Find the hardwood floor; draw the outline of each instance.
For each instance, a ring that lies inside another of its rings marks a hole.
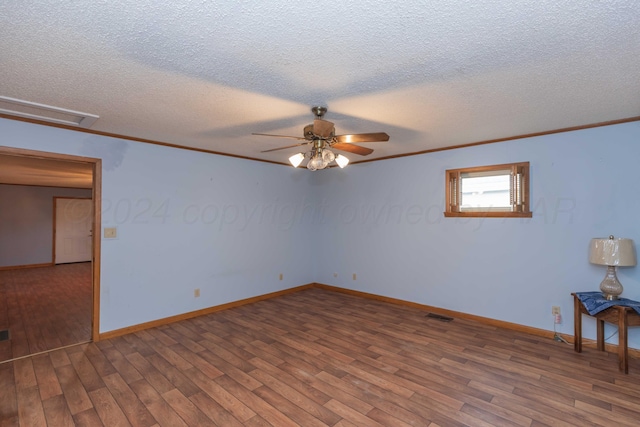
[[[640,419],[640,362],[632,357],[629,376],[618,372],[615,356],[588,348],[578,355],[570,345],[460,319],[447,322],[427,318],[422,310],[319,289],[311,289],[112,339],[72,347],[0,365],[0,426],[254,426],[342,426],[637,426]]]
[[[92,294],[91,263],[87,263],[65,264],[49,267],[0,271],[0,330],[9,330],[10,340],[0,342],[0,362],[23,356],[91,340],[91,318]]]

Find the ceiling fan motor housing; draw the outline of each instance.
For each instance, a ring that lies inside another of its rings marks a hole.
[[[303,130],[305,140],[306,139],[312,141],[318,139],[332,140],[335,135],[335,130],[331,131],[330,135],[325,138],[325,137],[318,135],[314,132],[314,124],[310,124],[310,125],[305,126]]]
[[[312,124],[305,126],[303,131],[304,137],[305,138],[309,140],[313,140],[314,136],[313,131],[313,124]]]

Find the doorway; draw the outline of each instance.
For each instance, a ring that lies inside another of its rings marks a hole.
[[[38,310],[43,311],[42,307],[34,300],[38,295],[55,295],[46,292],[57,292],[54,297],[43,297],[55,301],[50,305],[60,304],[61,312],[66,310],[59,301],[78,306],[82,300],[82,307],[74,314],[67,308],[69,315],[64,322],[75,325],[82,319],[82,336],[76,344],[88,340],[98,341],[99,335],[100,257],[100,233],[92,230],[100,230],[101,182],[101,160],[99,159],[4,147],[0,147],[0,183],[19,186],[40,186],[78,188],[78,171],[82,170],[88,183],[85,187],[91,190],[91,199],[60,197],[49,201],[57,218],[67,219],[67,223],[58,228],[54,219],[53,233],[61,235],[61,244],[55,245],[55,236],[51,244],[51,263],[32,267],[27,264],[24,268],[0,271],[4,278],[2,282],[15,284],[17,280],[22,280],[31,285],[23,288],[15,286],[10,290],[22,298],[20,309],[29,314],[30,321],[38,317]],[[41,332],[40,346],[35,346],[36,352],[55,350],[55,343],[66,345],[65,340],[53,339],[52,335],[62,336],[62,332],[58,331],[44,319]],[[16,306],[10,307],[5,299],[4,304],[0,303],[0,324],[4,313],[6,319],[8,313],[15,315]],[[89,283],[83,289],[68,287],[75,281]],[[77,203],[64,203],[68,200],[82,200]],[[6,334],[11,341],[11,329]],[[34,177],[45,181],[34,182]],[[42,345],[45,341],[53,344]],[[46,333],[48,327],[51,334]]]

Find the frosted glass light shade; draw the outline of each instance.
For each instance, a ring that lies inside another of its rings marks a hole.
[[[338,164],[340,168],[343,168],[348,165],[349,161],[350,160],[346,157],[340,154],[335,159],[336,163]]]
[[[323,169],[327,166],[326,165],[323,161],[321,156],[318,155],[314,155],[308,163],[307,168],[313,171],[316,170]]]
[[[296,168],[299,166],[304,159],[304,154],[302,153],[297,153],[289,158],[290,163]]]
[[[331,151],[327,149],[324,149],[322,155],[323,160],[325,164],[328,164],[335,160],[336,155]]]
[[[622,238],[617,238],[611,236],[608,238],[595,238],[591,240],[590,249],[589,261],[594,264],[612,266],[634,266],[637,264],[635,247],[632,239]]]

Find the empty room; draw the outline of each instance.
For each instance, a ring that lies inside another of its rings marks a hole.
[[[11,426],[472,426],[636,426],[640,417],[640,273],[637,263],[640,139],[640,3],[631,0],[594,2],[510,1],[391,2],[177,1],[64,2],[43,0],[0,4],[0,427]]]

